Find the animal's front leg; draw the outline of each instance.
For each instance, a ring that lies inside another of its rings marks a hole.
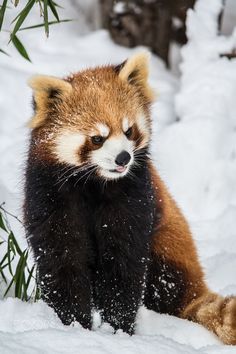
[[[111,269],[107,269],[109,277],[103,275],[98,281],[96,289],[98,296],[97,298],[98,306],[101,310],[102,317],[103,321],[108,322],[116,330],[121,329],[125,332],[131,335],[134,333],[136,316],[138,308],[141,302],[143,287],[143,279],[144,275],[138,274],[140,275],[130,273],[123,277],[115,272],[113,273],[110,272]]]
[[[103,321],[110,323],[115,330],[121,329],[125,332],[131,335],[134,333],[136,315],[139,307],[142,301],[142,297],[144,290],[146,267],[148,260],[148,249],[147,244],[144,243],[140,249],[134,242],[132,248],[127,239],[125,245],[125,240],[120,237],[118,243],[111,241],[112,247],[107,246],[104,253],[99,262],[96,274],[94,297],[95,304],[101,311]],[[142,245],[137,242],[139,247]]]
[[[64,193],[58,194],[57,186],[54,175],[51,171],[44,166],[42,169],[37,170],[31,169],[28,173],[28,181],[26,189],[25,216],[25,223],[27,238],[33,250],[37,265],[38,275],[38,283],[42,293],[42,297],[56,312],[64,324],[69,324],[74,321],[78,321],[86,328],[91,328],[91,296],[90,275],[88,262],[90,258],[89,232],[88,231],[84,206],[78,203],[76,193],[68,189]],[[41,177],[35,178],[36,175]]]
[[[63,324],[68,325],[77,320],[84,328],[91,328],[91,295],[89,273],[86,264],[79,264],[74,262],[74,256],[67,248],[64,251],[60,253],[52,251],[49,255],[42,255],[38,261],[38,280],[42,295],[42,299],[50,305],[55,311]]]
[[[152,199],[147,199],[148,192],[144,188],[138,191],[132,186],[127,194],[120,192],[115,200],[111,199],[109,193],[104,203],[95,216],[96,223],[95,234],[98,248],[97,263],[97,271],[95,274],[95,303],[103,313],[103,319],[108,322],[117,330],[119,328],[128,333],[133,335],[135,324],[135,320],[138,308],[142,301],[142,296],[144,289],[145,278],[149,254],[150,233],[152,228],[153,216]]]

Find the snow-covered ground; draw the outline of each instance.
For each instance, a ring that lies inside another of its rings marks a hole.
[[[165,69],[163,63],[152,55],[150,82],[158,93],[158,99],[153,108],[153,131],[152,152],[157,168],[189,220],[206,273],[206,278],[212,289],[223,294],[236,294],[236,179],[236,60],[229,61],[225,58],[219,58],[219,53],[230,51],[236,42],[236,35],[226,38],[216,36],[216,19],[221,4],[220,0],[199,0],[196,12],[190,11],[188,18],[188,27],[189,43],[182,51],[181,79]],[[87,15],[87,8],[80,8],[79,22],[64,24],[52,27],[49,40],[45,39],[41,30],[27,31],[20,36],[27,48],[33,63],[26,62],[12,49],[7,49],[12,55],[12,59],[0,54],[0,203],[6,200],[6,208],[13,213],[21,215],[24,162],[28,139],[28,131],[26,124],[31,114],[31,93],[25,82],[33,74],[38,73],[62,76],[89,66],[108,63],[118,63],[143,47],[132,50],[115,45],[104,30],[91,31],[92,16]],[[132,337],[120,332],[114,336],[110,327],[106,323],[99,328],[99,318],[95,314],[93,331],[86,331],[78,325],[71,327],[63,326],[51,309],[41,302],[31,304],[10,298],[0,301],[0,354],[77,353],[87,354],[111,353],[208,354],[236,354],[236,347],[223,346],[215,336],[200,326],[174,317],[156,314],[143,308],[139,311],[136,334]],[[14,219],[11,219],[12,226],[22,247],[26,246],[23,231]],[[74,17],[77,10],[76,1],[71,1],[63,17]],[[235,12],[230,11],[230,21],[236,21]],[[91,0],[86,2],[88,7],[94,4]],[[236,6],[231,0],[232,6]]]

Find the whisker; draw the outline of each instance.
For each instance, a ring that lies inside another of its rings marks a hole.
[[[81,178],[77,179],[74,185],[75,188],[76,186],[80,180],[89,174],[89,173],[94,171],[97,167],[97,165],[91,165],[88,167],[88,171],[86,172],[81,176],[79,177]]]
[[[59,188],[59,191],[62,187],[69,179],[77,174],[82,172],[87,169],[90,165],[91,164],[86,163],[80,166],[73,166],[68,168],[67,171],[63,173],[55,184],[61,184]],[[70,173],[72,169],[73,170],[72,173],[71,172],[68,176],[69,171]]]
[[[91,176],[93,172],[97,170],[97,166],[95,166],[90,172],[87,177],[84,183],[84,187],[86,183]]]
[[[69,179],[71,177],[74,175],[75,171],[73,171],[70,175],[64,178],[65,179],[61,181],[63,181],[59,188],[58,189],[59,192],[63,186]]]
[[[130,169],[127,174],[127,176],[128,174],[130,178],[134,181],[138,179],[136,175],[130,170],[132,169]]]
[[[71,168],[66,171],[67,172],[62,175],[64,176],[61,176],[55,184],[55,185],[59,184],[65,180],[67,180],[74,175],[80,172],[81,170],[82,172],[84,168],[80,168],[82,167],[76,168],[74,165],[73,167],[73,172],[68,175],[69,171],[70,173],[72,169]]]
[[[59,177],[57,182],[54,184],[57,184],[61,182],[61,181],[65,179],[63,177],[69,172],[74,169],[76,169],[76,167],[74,166],[70,166],[72,167],[68,167],[68,169],[62,173]],[[65,170],[65,169],[66,168],[62,169]]]

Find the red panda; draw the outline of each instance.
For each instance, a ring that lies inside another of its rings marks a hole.
[[[177,316],[197,322],[214,332],[225,344],[236,344],[236,297],[221,297],[211,292],[206,285],[194,242],[187,222],[159,176],[151,160],[149,149],[151,130],[150,108],[154,95],[148,83],[148,61],[146,54],[137,54],[119,65],[112,65],[85,70],[63,79],[38,75],[29,82],[33,92],[35,112],[30,124],[32,131],[26,171],[24,217],[27,239],[32,247],[37,265],[37,276],[43,299],[54,309],[65,325],[77,320],[85,328],[91,328],[91,314],[93,307],[100,311],[103,320],[111,324],[115,330],[120,329],[130,334],[134,333],[137,310],[141,304],[152,310]]]

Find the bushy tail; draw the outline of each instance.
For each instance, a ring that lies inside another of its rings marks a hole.
[[[184,310],[182,317],[193,321],[201,324],[218,335],[221,340],[226,344],[236,345],[236,297],[232,296],[228,297],[223,297],[219,295],[209,292],[192,301]]]

